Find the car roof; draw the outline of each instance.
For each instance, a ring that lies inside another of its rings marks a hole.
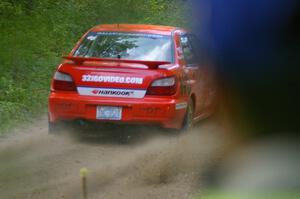
[[[180,29],[180,28],[175,27],[171,26],[153,25],[139,24],[103,24],[95,26],[90,30],[93,32],[100,32],[104,31],[113,32],[132,32],[147,33],[154,34],[171,35],[173,30]]]

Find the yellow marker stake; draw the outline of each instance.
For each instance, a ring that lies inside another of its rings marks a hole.
[[[87,168],[81,168],[80,171],[80,175],[82,183],[83,199],[87,199],[87,184],[86,186],[87,182],[87,175],[88,171]]]

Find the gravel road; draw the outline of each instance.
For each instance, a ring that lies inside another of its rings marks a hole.
[[[20,198],[24,199],[47,198],[53,199],[62,198],[82,198],[81,180],[79,174],[79,170],[84,167],[88,169],[87,184],[88,198],[124,199],[152,199],[156,198],[171,199],[179,199],[190,198],[197,191],[201,190],[201,180],[206,170],[219,156],[223,152],[224,142],[223,135],[215,122],[209,121],[202,122],[190,133],[175,136],[172,132],[163,132],[153,127],[133,127],[125,126],[98,128],[91,128],[80,132],[69,129],[58,135],[47,135],[47,121],[45,117],[24,128],[18,128],[4,137],[0,137],[0,199],[7,199]],[[125,144],[123,139],[118,138],[125,133],[130,136]]]

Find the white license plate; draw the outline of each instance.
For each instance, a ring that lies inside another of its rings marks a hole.
[[[98,119],[109,120],[121,120],[122,116],[122,107],[118,107],[104,106],[97,106],[96,118]]]

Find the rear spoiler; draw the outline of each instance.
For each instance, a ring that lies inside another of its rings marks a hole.
[[[147,66],[151,69],[155,69],[159,67],[158,66],[162,65],[171,64],[171,62],[163,61],[149,61],[135,60],[131,60],[112,58],[103,58],[87,57],[69,56],[63,56],[64,59],[70,60],[74,62],[76,64],[80,65],[87,61],[97,61],[102,62],[100,61],[107,62],[112,62],[125,63],[129,63],[142,64]]]

